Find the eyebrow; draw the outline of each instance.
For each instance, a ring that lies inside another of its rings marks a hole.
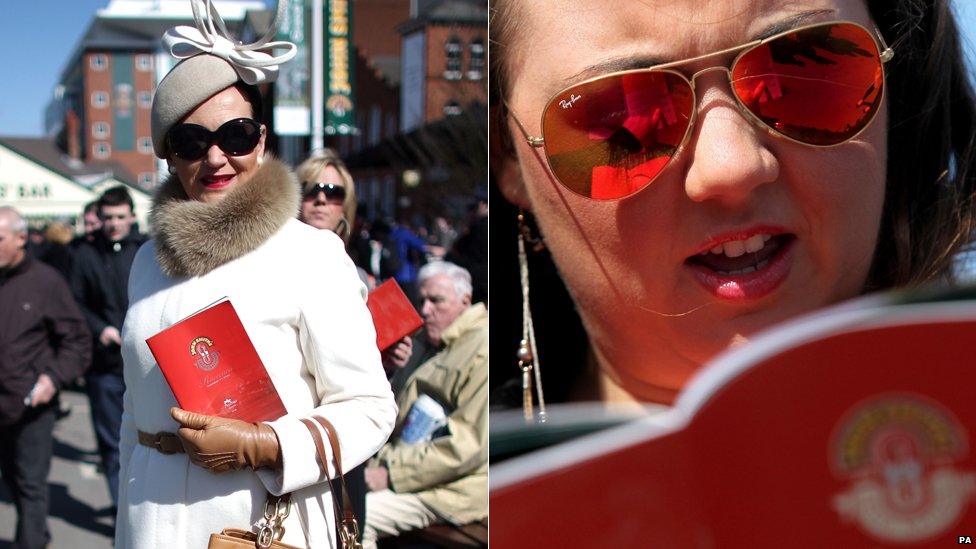
[[[560,81],[558,89],[551,90],[553,94],[566,87],[578,82],[604,74],[621,71],[652,67],[679,60],[655,56],[628,56],[622,58],[612,59],[588,66],[581,71]],[[759,41],[808,23],[812,23],[822,19],[824,15],[836,15],[836,9],[820,9],[797,13],[769,25],[743,44]]]

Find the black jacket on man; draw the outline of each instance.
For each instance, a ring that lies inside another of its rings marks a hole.
[[[119,242],[111,242],[102,233],[98,233],[93,242],[83,242],[78,245],[73,261],[71,281],[71,289],[84,315],[93,338],[93,352],[92,369],[97,372],[110,372],[122,375],[121,348],[117,344],[103,345],[98,341],[99,336],[107,326],[113,326],[120,331],[128,306],[127,290],[129,273],[137,250],[146,240],[145,236],[133,231],[129,236]]]
[[[9,425],[18,421],[26,409],[23,402],[41,374],[47,374],[58,389],[78,377],[89,363],[91,352],[91,339],[86,323],[65,281],[59,273],[43,263],[26,256],[18,265],[0,271],[0,377],[0,425]]]

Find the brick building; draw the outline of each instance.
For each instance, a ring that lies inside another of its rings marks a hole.
[[[153,91],[157,83],[175,63],[169,54],[163,52],[160,38],[167,29],[180,24],[192,25],[192,14],[187,0],[111,0],[106,8],[99,10],[67,61],[45,116],[46,134],[70,157],[89,162],[111,161],[122,166],[135,177],[137,184],[144,189],[152,189],[166,167],[153,156],[150,134],[150,110]],[[218,0],[216,4],[232,32],[237,30],[247,10],[264,9],[264,3],[259,0],[238,1]]]
[[[401,127],[407,131],[448,116],[456,116],[468,109],[481,109],[487,105],[487,75],[486,66],[488,10],[486,2],[478,0],[415,0],[411,18],[399,27],[403,40],[401,86]]]
[[[357,180],[378,181],[394,190],[396,203],[385,202],[374,214],[417,223],[441,214],[460,221],[476,188],[485,186],[487,177],[487,77],[486,56],[488,9],[485,0],[411,0],[409,19],[397,26],[401,38],[399,131],[394,137],[352,148],[347,154],[347,161]]]

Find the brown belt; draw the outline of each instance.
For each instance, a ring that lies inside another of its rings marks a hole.
[[[138,433],[138,442],[144,446],[155,449],[161,453],[167,455],[179,453],[184,453],[184,449],[180,440],[176,434],[168,432],[161,432],[153,434],[147,433],[140,430]]]

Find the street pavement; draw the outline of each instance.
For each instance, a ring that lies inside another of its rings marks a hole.
[[[56,423],[54,434],[55,441],[49,481],[51,499],[49,525],[52,537],[49,549],[104,549],[112,546],[113,519],[110,515],[110,499],[105,480],[100,470],[95,438],[91,424],[89,402],[84,393],[73,391],[65,391],[60,398],[71,405],[71,414]],[[0,549],[11,549],[15,530],[16,515],[11,496],[4,485],[0,482]]]

